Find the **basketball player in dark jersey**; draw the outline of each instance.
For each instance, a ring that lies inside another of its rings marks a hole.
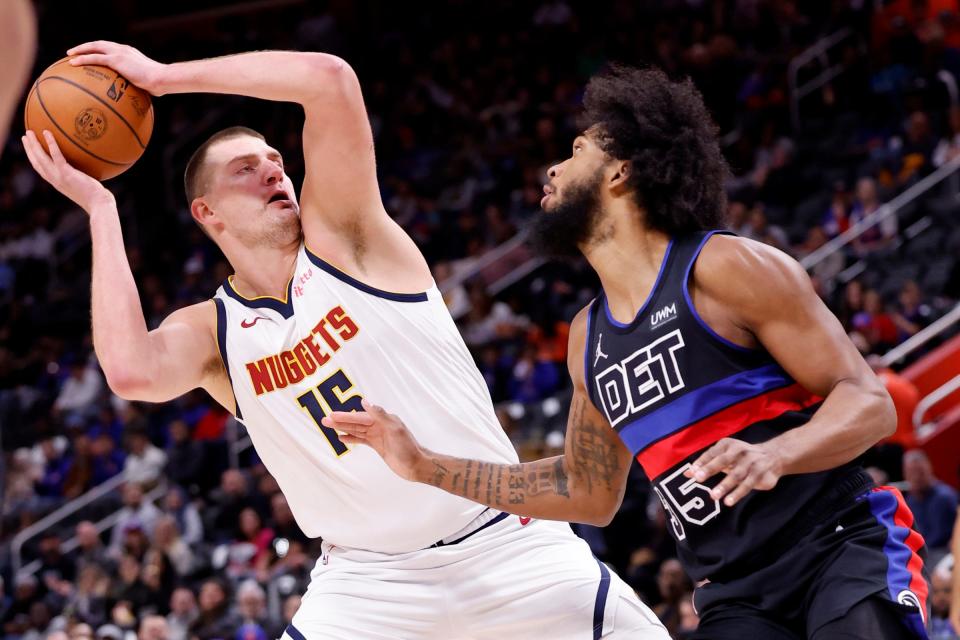
[[[399,475],[520,515],[605,525],[620,507],[631,457],[640,461],[667,513],[682,563],[699,586],[693,600],[702,618],[696,637],[713,640],[882,639],[925,638],[927,584],[923,574],[923,540],[912,528],[912,516],[896,488],[875,487],[855,459],[895,428],[895,413],[885,390],[815,292],[804,270],[790,257],[766,245],[720,232],[725,204],[723,181],[727,171],[707,109],[691,82],[672,82],[660,71],[619,67],[592,79],[585,93],[582,134],[574,140],[572,157],[551,168],[533,237],[549,255],[583,254],[599,275],[604,291],[573,319],[568,364],[574,387],[564,456],[511,466],[455,458],[420,448],[398,418],[371,404],[363,413],[330,415],[326,425],[347,433],[343,441],[371,445]]]

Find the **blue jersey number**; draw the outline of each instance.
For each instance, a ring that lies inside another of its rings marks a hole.
[[[321,419],[328,414],[325,407],[332,411],[363,411],[360,394],[350,394],[353,384],[342,370],[338,370],[318,385],[316,389],[312,389],[297,398],[301,407],[307,411],[327,440],[338,457],[350,450],[339,438],[335,430],[321,424]]]

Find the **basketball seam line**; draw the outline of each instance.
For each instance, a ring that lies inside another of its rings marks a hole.
[[[68,140],[76,146],[80,150],[101,161],[111,165],[127,167],[133,163],[120,163],[103,158],[83,147],[68,134],[51,115],[44,104],[41,94],[38,90],[36,93],[38,102],[48,118],[64,136]]]
[[[65,82],[77,88],[91,96],[113,112],[128,128],[141,149],[145,150],[145,145],[141,142],[137,133],[127,120],[107,102],[91,91],[82,85],[70,79],[59,76],[50,76],[42,80],[47,81],[57,79]],[[38,89],[40,83],[38,81]]]

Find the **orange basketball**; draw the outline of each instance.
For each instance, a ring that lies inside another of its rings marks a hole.
[[[45,129],[51,131],[66,159],[71,165],[100,180],[115,177],[126,170],[141,157],[152,134],[154,119],[151,96],[108,67],[93,65],[73,67],[65,58],[48,67],[33,85],[27,99],[24,116],[26,129],[34,131],[42,145],[47,148],[41,133]]]

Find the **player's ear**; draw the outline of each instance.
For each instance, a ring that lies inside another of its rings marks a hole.
[[[608,174],[608,187],[612,190],[618,192],[626,189],[627,185],[632,169],[632,165],[630,161],[622,160],[614,160],[611,164],[611,168]]]
[[[208,230],[209,225],[215,222],[216,214],[209,206],[206,202],[203,197],[197,197],[191,202],[190,211],[193,218],[203,229]]]

